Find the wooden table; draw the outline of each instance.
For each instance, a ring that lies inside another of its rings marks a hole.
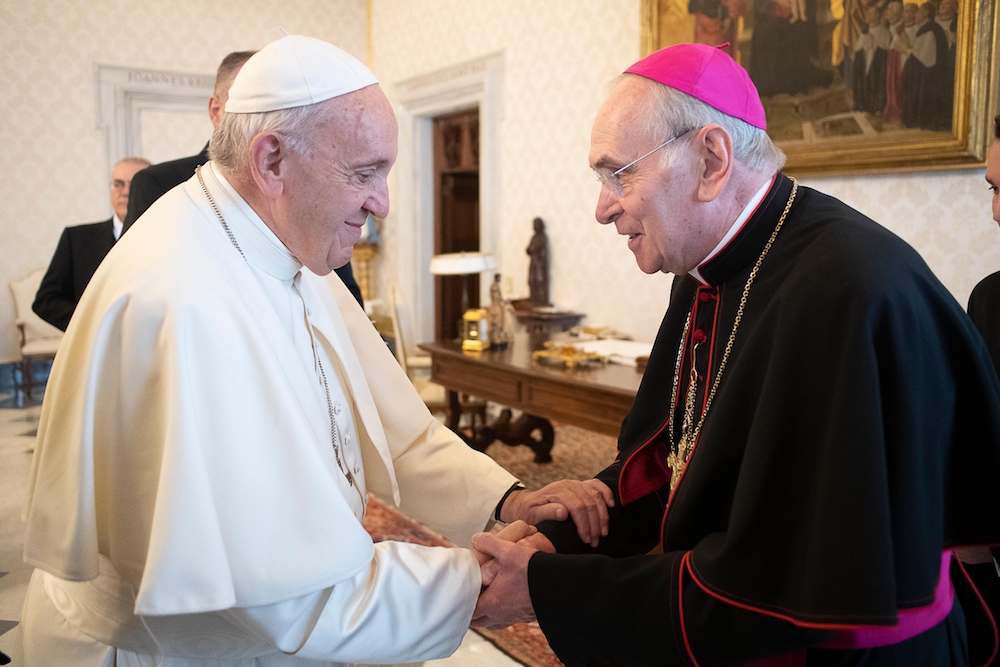
[[[449,390],[449,398],[453,406],[449,425],[453,430],[458,426],[457,392],[469,393],[542,418],[555,420],[617,437],[623,418],[631,407],[642,376],[635,368],[617,364],[582,364],[572,369],[545,361],[532,359],[532,351],[541,347],[544,339],[516,333],[512,343],[502,350],[491,349],[481,353],[462,353],[460,341],[445,341],[420,344],[420,348],[430,353],[432,360],[431,379]]]

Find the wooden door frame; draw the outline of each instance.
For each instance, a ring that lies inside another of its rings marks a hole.
[[[433,117],[478,106],[480,134],[480,250],[495,255],[498,266],[502,266],[499,241],[500,185],[499,130],[503,112],[502,108],[504,53],[499,52],[399,82],[394,85],[392,91],[400,126],[398,159],[394,170],[398,194],[392,207],[397,211],[397,251],[396,282],[400,284],[403,304],[413,316],[414,342],[431,341],[434,336],[434,282],[428,268],[433,253],[434,207],[433,160]],[[489,281],[481,281],[480,298],[484,303],[488,297]]]

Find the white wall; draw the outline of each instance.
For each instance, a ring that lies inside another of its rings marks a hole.
[[[647,276],[638,270],[623,238],[595,222],[593,214],[598,188],[587,162],[590,128],[609,81],[639,57],[639,0],[373,0],[373,67],[391,95],[392,84],[496,52],[505,54],[504,107],[500,130],[500,207],[499,272],[514,277],[514,296],[527,295],[527,248],[535,215],[545,219],[552,251],[552,299],[558,306],[588,313],[588,323],[609,325],[651,341],[667,304],[670,275]],[[912,243],[963,305],[976,281],[1000,267],[1000,233],[990,218],[988,194],[981,169],[886,176],[810,179],[802,181],[843,199]],[[381,286],[396,280],[395,211],[387,222],[379,268]]]
[[[281,36],[279,25],[290,31],[330,40],[363,60],[367,60],[367,3],[363,0],[177,0],[0,0],[0,144],[3,148],[3,175],[0,179],[0,282],[3,286],[37,266],[47,265],[64,226],[102,220],[111,215],[103,138],[97,127],[93,69],[97,63],[212,74],[223,56],[234,50],[256,49]],[[11,298],[0,296],[0,362],[18,357]],[[172,157],[193,154],[188,137]],[[156,160],[168,158],[160,151]]]
[[[513,296],[525,295],[531,221],[536,215],[546,219],[552,255],[552,298],[558,306],[587,312],[589,324],[607,324],[651,340],[667,303],[670,276],[646,276],[637,269],[623,238],[593,220],[598,186],[587,166],[590,127],[608,81],[639,57],[639,0],[371,0],[372,66],[392,95],[392,84],[496,52],[504,55],[504,101],[499,140],[500,190],[498,256],[501,272],[514,278]],[[262,46],[279,35],[278,28],[328,39],[367,61],[366,0],[213,0],[134,1],[114,0],[0,0],[0,137],[6,169],[0,183],[0,279],[4,284],[34,267],[47,264],[63,226],[99,220],[109,215],[102,137],[96,128],[93,71],[95,63],[211,73],[225,52]],[[977,280],[1000,267],[1000,235],[991,219],[982,169],[898,175],[803,180],[845,200],[911,242],[962,303]],[[380,291],[393,282],[400,249],[395,247],[397,210],[386,223],[378,266]],[[10,298],[0,298],[0,361],[17,356]]]

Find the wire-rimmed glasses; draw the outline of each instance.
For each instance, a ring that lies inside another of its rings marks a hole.
[[[633,166],[642,160],[668,145],[691,131],[690,128],[677,134],[631,162],[620,168],[614,171],[607,168],[595,168],[593,170],[597,178],[605,187],[614,192],[620,197],[624,196],[624,190],[619,178],[620,174]]]

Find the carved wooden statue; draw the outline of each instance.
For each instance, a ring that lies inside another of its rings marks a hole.
[[[533,305],[542,306],[550,305],[549,296],[549,256],[548,241],[543,220],[536,217],[533,222],[535,234],[532,238],[526,251],[530,258],[528,279],[530,296],[530,300]]]

